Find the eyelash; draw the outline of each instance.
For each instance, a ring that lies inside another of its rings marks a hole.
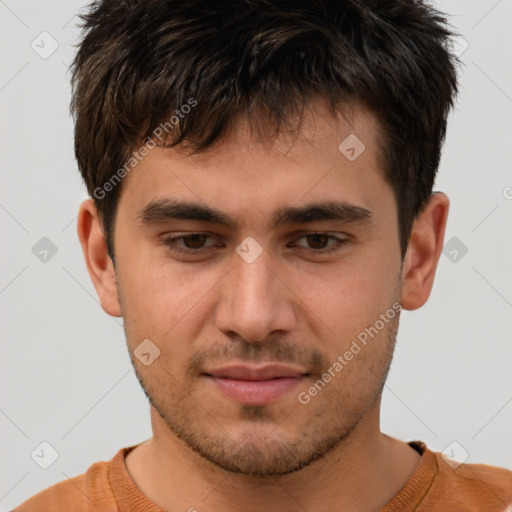
[[[174,245],[175,241],[180,240],[195,235],[205,235],[211,237],[208,233],[191,233],[186,235],[182,235],[177,237],[168,237],[163,239],[161,242],[174,252],[187,255],[198,254],[205,251],[202,249],[186,249],[180,248]],[[303,248],[308,252],[313,253],[316,255],[324,255],[331,254],[341,249],[341,247],[349,243],[349,239],[341,239],[333,235],[328,235],[327,233],[319,232],[312,232],[301,235],[298,239],[314,235],[325,235],[337,241],[336,245],[330,248],[318,250]],[[205,250],[214,248],[213,245]]]

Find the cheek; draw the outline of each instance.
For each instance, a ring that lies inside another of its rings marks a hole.
[[[204,309],[206,304],[211,303],[211,294],[215,292],[215,285],[221,280],[223,273],[211,270],[202,270],[192,265],[188,268],[184,265],[178,265],[169,261],[161,262],[154,261],[150,264],[146,259],[146,263],[135,264],[129,268],[127,260],[119,274],[121,286],[124,318],[128,338],[131,346],[136,345],[139,339],[149,338],[162,350],[162,356],[170,355],[177,360],[188,355],[186,351],[195,340],[204,323]]]
[[[122,287],[124,295],[128,298],[132,312],[138,316],[144,315],[153,318],[157,318],[166,315],[179,316],[182,303],[184,307],[192,298],[196,298],[201,285],[197,276],[197,270],[189,268],[185,265],[174,262],[165,256],[165,249],[161,247],[154,247],[149,245],[124,257],[119,273],[122,277]]]
[[[310,322],[319,323],[319,329],[326,332],[327,337],[337,341],[341,345],[369,324],[375,322],[390,306],[395,299],[395,282],[391,277],[394,273],[377,261],[372,262],[368,258],[355,264],[345,264],[327,269],[321,269],[315,273],[300,272],[293,278],[289,275],[289,285],[300,299],[303,305],[299,306]]]
[[[331,357],[331,365],[319,379],[309,382],[307,387],[300,389],[297,398],[299,402],[307,407],[310,415],[319,411],[317,415],[324,414],[328,409],[333,418],[337,418],[340,424],[351,423],[372,404],[381,391],[387,374],[393,351],[393,325],[391,324],[373,337],[369,337],[365,344],[356,339],[348,342],[343,346],[339,343],[338,351],[334,350]]]

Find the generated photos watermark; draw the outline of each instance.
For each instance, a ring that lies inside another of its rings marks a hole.
[[[180,108],[175,110],[175,115],[172,115],[166,123],[161,123],[152,133],[153,137],[148,137],[147,142],[137,150],[133,152],[131,157],[100,187],[96,187],[93,192],[94,198],[98,200],[104,199],[107,193],[112,191],[121,181],[124,177],[132,171],[135,167],[149,152],[149,151],[157,146],[157,142],[153,139],[156,138],[161,142],[165,134],[169,134],[180,122],[197,104],[197,100],[193,98],[189,98],[186,104],[182,104]]]
[[[299,402],[304,405],[309,404],[312,398],[325,388],[327,384],[341,372],[348,364],[362,349],[361,345],[366,346],[370,336],[372,340],[384,327],[388,322],[394,318],[400,310],[401,306],[399,302],[395,302],[386,312],[380,315],[379,320],[376,320],[372,326],[366,328],[358,334],[357,339],[352,340],[351,346],[343,355],[339,355],[336,360],[316,382],[305,391],[300,392],[297,397]]]

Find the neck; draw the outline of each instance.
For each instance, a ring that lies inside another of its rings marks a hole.
[[[289,510],[316,510],[321,505],[322,510],[337,512],[361,510],[378,512],[403,488],[414,472],[420,460],[420,455],[405,443],[381,433],[379,425],[380,405],[379,401],[366,414],[347,438],[321,459],[296,472],[286,475],[265,478],[229,473],[196,454],[170,431],[158,413],[151,407],[153,437],[134,449],[126,458],[127,469],[138,488],[152,501],[166,510],[189,510],[239,512],[258,511],[264,508],[266,512]]]

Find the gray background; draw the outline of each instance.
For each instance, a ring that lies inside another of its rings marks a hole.
[[[108,317],[100,307],[85,267],[76,232],[76,216],[79,203],[87,197],[74,161],[72,123],[68,111],[70,92],[68,68],[77,34],[75,15],[86,3],[74,1],[32,2],[0,0],[0,46],[1,170],[0,213],[2,260],[0,275],[1,337],[1,377],[0,420],[3,461],[0,471],[0,510],[9,510],[33,494],[57,482],[84,472],[93,462],[110,459],[121,447],[139,443],[151,436],[148,404],[135,376],[126,349],[121,320]],[[465,62],[457,107],[450,119],[447,140],[435,189],[445,191],[452,201],[445,242],[456,238],[442,255],[431,299],[421,310],[403,312],[395,357],[383,397],[382,430],[405,441],[421,439],[434,451],[447,450],[470,461],[512,468],[512,342],[512,288],[511,255],[512,175],[511,170],[512,120],[512,0],[457,0],[436,3],[451,15],[451,22],[469,44],[461,58]],[[50,458],[50,450],[39,445],[46,440],[60,455],[48,469],[43,469],[30,457],[34,450]],[[58,250],[42,261],[44,245],[46,236]],[[49,55],[54,39],[59,47]]]

